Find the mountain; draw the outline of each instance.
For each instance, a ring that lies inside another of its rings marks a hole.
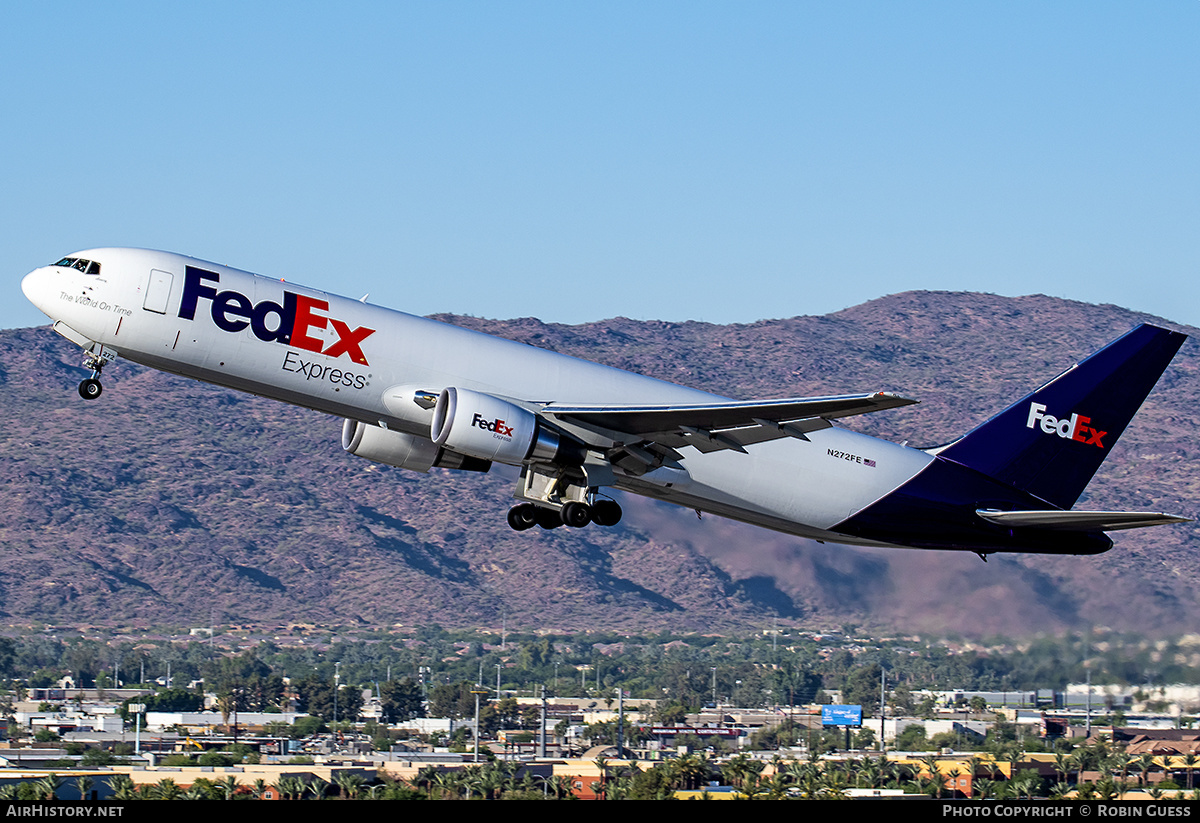
[[[625,518],[618,528],[512,532],[504,521],[516,472],[500,467],[485,476],[435,470],[426,476],[368,463],[340,451],[340,420],[118,362],[105,371],[105,395],[90,403],[77,397],[79,351],[45,328],[0,331],[0,450],[0,622],[145,625],[318,623],[379,625],[431,623],[532,629],[725,630],[789,623],[818,627],[855,623],[886,630],[1021,635],[1102,624],[1125,631],[1190,631],[1200,615],[1198,529],[1191,524],[1117,534],[1114,550],[1094,558],[993,555],[986,564],[972,554],[856,549],[802,540],[625,495]],[[1140,321],[1164,322],[1122,309],[1038,296],[1008,298],[982,294],[909,292],[828,315],[724,326],[615,319],[577,326],[445,316],[438,319],[741,399],[891,390],[919,398],[922,404],[854,419],[847,425],[889,439],[931,446],[951,439]],[[1195,422],[1200,366],[1195,338],[1188,341],[1079,504],[1080,508],[1158,510],[1193,515],[1197,498]]]

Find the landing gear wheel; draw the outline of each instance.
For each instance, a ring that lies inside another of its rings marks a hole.
[[[620,522],[622,515],[622,510],[619,504],[613,500],[605,499],[601,499],[596,501],[592,507],[592,521],[598,525],[606,527],[613,526]]]
[[[592,520],[592,513],[591,509],[587,504],[574,501],[570,501],[565,504],[561,511],[561,520],[568,526],[574,528],[581,528],[587,526]]]
[[[557,528],[563,525],[563,521],[558,511],[540,507],[535,507],[537,525],[546,530]]]
[[[517,531],[524,531],[538,524],[536,507],[530,504],[521,504],[511,508],[508,512],[507,517],[508,523],[510,527]]]
[[[78,389],[79,394],[83,399],[90,400],[98,398],[101,394],[103,389],[99,380],[92,378],[87,378],[80,382]]]

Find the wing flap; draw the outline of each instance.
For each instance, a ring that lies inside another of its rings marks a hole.
[[[618,433],[653,442],[673,449],[692,445],[703,452],[728,449],[743,451],[745,446],[786,437],[806,438],[806,433],[829,427],[831,419],[867,413],[914,404],[918,401],[888,392],[875,392],[858,395],[686,405],[612,406],[605,405],[575,406],[548,404],[540,410],[541,414],[603,433]]]
[[[982,518],[998,525],[1016,528],[1036,528],[1065,531],[1111,531],[1186,522],[1191,522],[1191,518],[1156,512],[1104,512],[1045,510],[1011,511],[977,510],[977,514]]]

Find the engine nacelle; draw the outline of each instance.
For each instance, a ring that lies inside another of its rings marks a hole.
[[[342,430],[342,446],[345,451],[368,460],[424,473],[434,467],[487,473],[492,465],[490,461],[444,450],[426,438],[346,419]]]
[[[431,437],[434,444],[459,453],[486,460],[518,465],[527,460],[582,465],[586,449],[582,445],[546,426],[534,413],[515,404],[492,395],[449,386],[438,397],[431,426]]]

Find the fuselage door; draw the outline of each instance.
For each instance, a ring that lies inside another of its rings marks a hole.
[[[150,272],[143,304],[144,309],[161,314],[166,314],[173,281],[173,274],[155,269]]]

